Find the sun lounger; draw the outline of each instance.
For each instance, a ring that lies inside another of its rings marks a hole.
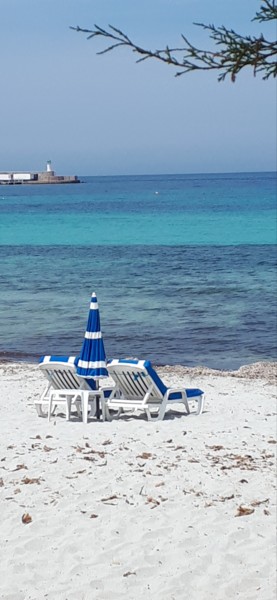
[[[41,397],[35,403],[36,409],[39,416],[44,416],[48,415],[49,420],[57,405],[64,405],[66,410],[66,415],[67,421],[70,417],[72,404],[75,404],[78,414],[81,415],[80,410],[81,409],[83,422],[86,423],[88,416],[88,407],[90,404],[90,415],[94,416],[96,409],[96,397],[99,396],[99,392],[93,379],[85,379],[78,376],[77,371],[78,358],[74,357],[58,356],[43,356],[40,360],[39,367],[46,377],[48,381],[47,385]],[[43,411],[46,407],[47,412]]]
[[[162,420],[168,407],[175,403],[180,403],[184,404],[188,414],[190,413],[189,402],[193,400],[198,405],[195,414],[199,415],[202,413],[204,405],[204,393],[201,389],[187,388],[168,388],[162,381],[154,369],[149,361],[120,359],[108,362],[107,366],[109,374],[114,381],[115,385],[113,388],[102,388],[101,393],[101,401],[103,420],[107,419],[111,420],[111,410],[117,410],[117,416],[126,410],[144,411],[146,413],[148,420]]]

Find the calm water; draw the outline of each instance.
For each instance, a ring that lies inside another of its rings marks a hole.
[[[87,319],[91,291],[96,291],[100,307],[102,329],[108,358],[123,356],[149,358],[156,364],[203,364],[216,368],[235,368],[255,361],[276,359],[276,292],[276,179],[273,173],[252,174],[97,177],[83,178],[83,183],[74,185],[0,186],[0,247],[1,263],[0,358],[36,361],[41,354],[79,354]]]

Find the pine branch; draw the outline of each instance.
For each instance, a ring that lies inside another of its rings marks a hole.
[[[277,76],[277,42],[265,39],[262,34],[258,37],[248,35],[244,36],[224,26],[216,27],[212,24],[193,23],[197,26],[208,32],[210,38],[216,46],[216,50],[202,50],[192,44],[185,35],[181,35],[184,45],[180,48],[171,48],[167,46],[161,50],[147,50],[137,45],[121,30],[111,25],[106,29],[95,25],[93,30],[80,28],[79,26],[70,28],[76,31],[88,34],[87,39],[100,37],[113,42],[104,49],[96,54],[105,54],[119,47],[127,47],[140,56],[136,61],[138,63],[148,59],[153,58],[167,64],[181,69],[176,72],[176,77],[189,72],[203,70],[215,70],[219,73],[218,80],[223,81],[228,74],[234,82],[238,73],[246,67],[252,67],[254,76],[259,72],[264,80]],[[260,10],[253,19],[262,22],[277,19],[277,8],[274,0],[262,0],[263,3]]]

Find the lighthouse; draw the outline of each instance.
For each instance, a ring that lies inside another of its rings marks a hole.
[[[51,160],[47,160],[46,171],[48,175],[50,175],[54,176],[55,173],[54,172],[52,169]]]

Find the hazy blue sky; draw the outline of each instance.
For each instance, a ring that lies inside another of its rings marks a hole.
[[[1,81],[0,142],[0,170],[43,170],[47,159],[51,159],[57,173],[87,175],[214,172],[272,170],[276,168],[276,82],[255,77],[247,70],[239,75],[235,85],[228,80],[219,84],[215,73],[194,73],[175,78],[173,68],[151,61],[136,64],[134,55],[125,48],[99,57],[95,52],[103,48],[101,41],[87,41],[85,35],[69,30],[70,24],[89,28],[95,23],[104,27],[110,23],[122,29],[139,44],[153,49],[181,45],[181,32],[200,46],[210,46],[209,38],[202,30],[192,25],[193,21],[228,25],[242,33],[258,33],[262,30],[272,38],[275,33],[275,24],[249,23],[261,4],[258,0],[0,0],[0,49]]]

